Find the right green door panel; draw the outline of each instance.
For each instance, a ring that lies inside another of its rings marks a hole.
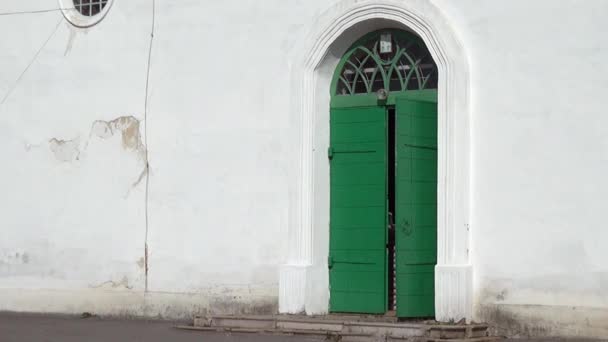
[[[437,104],[436,92],[434,97],[421,99],[414,96],[396,98],[396,208],[395,212],[397,311],[397,317],[434,317],[434,269],[436,262],[437,228]]]
[[[386,138],[386,108],[377,106],[368,107],[332,108],[330,114],[330,210],[330,249],[329,253],[330,301],[330,311],[335,312],[368,313],[384,313],[386,309],[386,164],[387,157]]]

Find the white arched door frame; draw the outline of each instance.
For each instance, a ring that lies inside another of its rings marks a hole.
[[[470,137],[469,64],[464,48],[449,25],[449,21],[431,1],[423,0],[394,1],[390,0],[374,1],[343,0],[323,14],[313,26],[320,28],[301,43],[302,47],[299,51],[307,51],[292,66],[292,78],[293,82],[291,111],[298,123],[300,131],[298,142],[299,158],[297,188],[293,190],[289,227],[289,261],[280,268],[279,297],[279,312],[286,313],[312,312],[306,308],[307,296],[315,296],[309,289],[307,271],[313,265],[314,179],[314,162],[313,153],[315,134],[315,77],[316,71],[331,45],[348,29],[359,23],[374,19],[388,20],[404,25],[423,39],[437,64],[439,73],[438,96],[438,228],[437,265],[435,269],[435,292],[436,318],[441,321],[459,320],[463,318],[470,320],[472,315],[472,267],[469,261],[469,239],[470,235],[469,216],[470,193],[469,189]]]

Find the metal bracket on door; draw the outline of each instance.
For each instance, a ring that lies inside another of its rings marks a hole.
[[[420,145],[408,144],[403,144],[404,146],[413,148],[417,148],[431,150],[437,151],[437,148],[435,147],[424,146]]]

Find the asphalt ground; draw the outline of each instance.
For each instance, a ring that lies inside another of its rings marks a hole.
[[[124,342],[284,342],[317,342],[326,341],[325,337],[257,334],[225,333],[183,330],[174,328],[179,325],[186,325],[192,322],[177,322],[157,320],[130,319],[110,319],[93,316],[89,317],[35,314],[11,313],[0,313],[0,342]],[[574,342],[591,341],[582,339],[563,339],[547,338],[545,339],[518,339],[513,341],[517,342],[530,341],[539,342],[562,341]]]

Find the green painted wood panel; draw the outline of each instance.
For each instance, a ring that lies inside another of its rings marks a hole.
[[[332,108],[330,114],[330,249],[329,255],[330,297],[330,311],[335,312],[366,313],[384,313],[386,309],[386,157],[386,111],[384,107],[372,106],[368,107]]]
[[[435,98],[417,98],[413,96],[396,99],[396,216],[396,263],[397,285],[397,316],[402,317],[434,317],[434,267],[436,263],[437,229],[437,102],[435,93]]]

